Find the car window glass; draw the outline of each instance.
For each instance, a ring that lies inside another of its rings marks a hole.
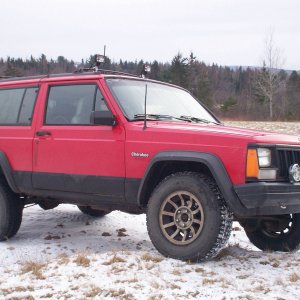
[[[94,84],[79,84],[75,85],[51,86],[49,92],[47,105],[46,118],[45,124],[54,125],[87,125],[91,124],[90,119],[91,113],[94,109],[94,105],[95,101],[97,86]]]
[[[16,125],[17,123],[20,106],[24,95],[25,89],[23,88],[19,88],[17,89],[12,89],[0,90],[0,124],[5,124]]]
[[[32,116],[35,103],[37,95],[38,88],[34,87],[36,88],[27,88],[23,99],[21,107],[19,116],[18,121],[19,124],[31,124]]]
[[[107,111],[109,110],[106,104],[103,96],[100,90],[98,89],[97,88],[96,96],[95,107],[95,111]]]
[[[195,118],[207,120],[209,122],[217,122],[213,115],[203,106],[189,93],[181,88],[153,82],[146,82],[141,80],[121,79],[107,79],[107,85],[120,106],[124,114],[128,120],[135,120],[135,115],[141,115],[145,113],[145,106],[146,86],[147,84],[147,105],[146,110],[148,114],[161,115],[169,115],[179,119],[183,116],[190,116]]]

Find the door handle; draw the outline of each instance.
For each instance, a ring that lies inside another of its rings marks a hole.
[[[50,136],[51,134],[51,132],[45,131],[37,131],[36,134],[36,136]]]

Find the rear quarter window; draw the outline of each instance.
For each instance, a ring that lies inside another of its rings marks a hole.
[[[38,87],[23,87],[25,88],[5,89],[0,89],[0,125],[31,125],[33,111],[36,100],[38,89]]]

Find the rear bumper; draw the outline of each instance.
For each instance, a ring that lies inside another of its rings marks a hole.
[[[272,215],[279,214],[300,213],[300,184],[282,183],[271,183],[262,182],[258,183],[249,183],[242,185],[237,185],[233,187],[240,201],[247,211],[246,215]]]

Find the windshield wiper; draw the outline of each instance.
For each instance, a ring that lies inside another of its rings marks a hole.
[[[153,120],[170,119],[174,119],[184,121],[192,122],[193,121],[183,117],[175,117],[170,115],[156,114],[146,114],[146,118],[149,119]],[[133,120],[145,119],[145,114],[135,114]]]
[[[146,118],[152,120],[153,120],[172,119],[189,122],[195,122],[199,123],[200,122],[208,124],[211,123],[218,125],[220,125],[220,123],[200,118],[189,116],[185,116],[183,115],[179,117],[171,116],[172,115],[158,114],[146,114]],[[145,114],[135,114],[133,120],[142,120],[145,118]]]
[[[197,123],[199,122],[208,124],[211,123],[218,125],[219,125],[221,124],[217,122],[204,119],[190,116],[180,116],[181,120],[182,119],[188,120],[192,122],[197,122]]]

